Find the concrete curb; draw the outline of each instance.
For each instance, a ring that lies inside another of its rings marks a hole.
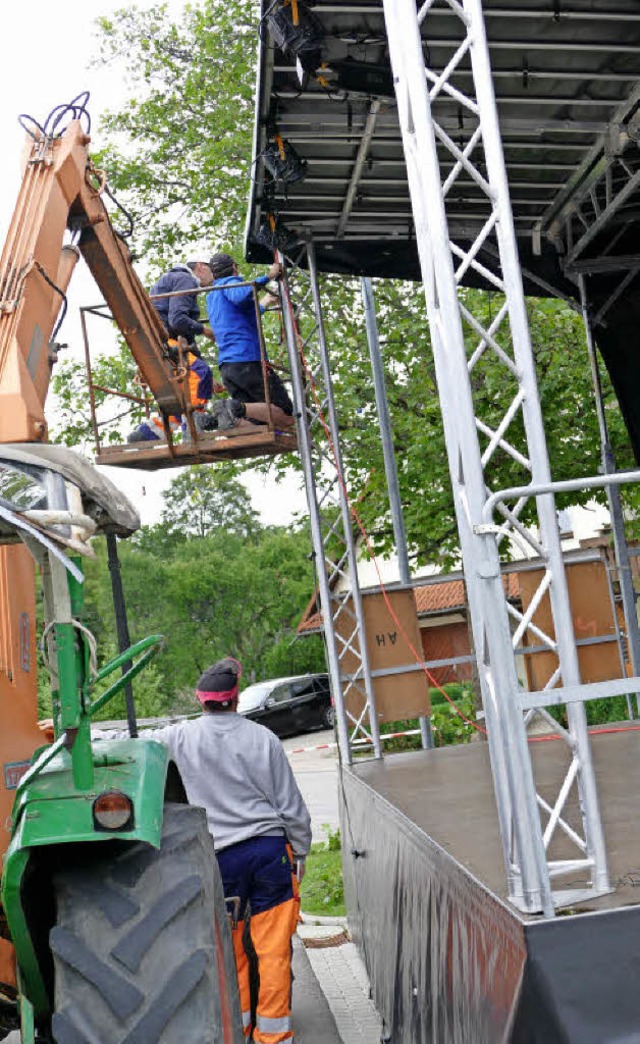
[[[328,916],[309,914],[301,911],[300,916],[301,921],[305,924],[312,925],[336,925],[348,928],[347,918],[339,916]]]

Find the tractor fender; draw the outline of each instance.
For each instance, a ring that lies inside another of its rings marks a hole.
[[[54,844],[120,839],[145,841],[158,848],[161,838],[163,805],[169,760],[167,749],[159,742],[140,739],[104,740],[93,747],[94,784],[88,791],[79,791],[73,781],[70,757],[66,751],[59,752],[20,793],[14,813],[14,831],[7,859],[15,849]],[[129,829],[117,832],[96,830],[93,818],[93,803],[100,794],[109,790],[120,790],[132,799],[133,818]]]
[[[79,791],[73,783],[70,755],[65,751],[59,752],[19,794],[14,813],[14,833],[4,860],[2,879],[2,903],[15,948],[23,991],[34,1007],[37,1018],[45,1015],[51,1004],[45,966],[47,961],[39,951],[45,922],[50,915],[48,894],[51,890],[49,850],[56,848],[56,858],[60,860],[60,846],[119,840],[145,842],[158,849],[161,843],[165,792],[174,801],[183,801],[186,797],[180,776],[165,747],[159,742],[141,739],[104,740],[93,748],[95,772],[94,784],[89,791]],[[122,831],[97,830],[93,815],[93,802],[105,790],[120,790],[131,798],[134,810],[130,827]]]

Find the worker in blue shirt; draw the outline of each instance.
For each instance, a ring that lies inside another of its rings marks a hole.
[[[287,430],[293,427],[293,405],[282,381],[267,361],[267,372],[270,406],[266,404],[259,335],[252,287],[240,285],[245,281],[239,275],[236,262],[229,254],[219,253],[211,258],[209,264],[216,289],[208,294],[206,300],[207,313],[218,348],[218,362],[221,378],[231,398],[214,403],[213,414],[218,428],[234,427],[244,418],[255,422],[272,423],[279,429]],[[266,275],[253,280],[260,287],[281,276],[280,264],[273,264]],[[278,303],[278,297],[267,293],[261,301],[261,311],[270,304]]]

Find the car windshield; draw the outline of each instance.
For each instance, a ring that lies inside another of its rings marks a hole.
[[[239,697],[238,710],[240,713],[249,711],[255,709],[260,706],[265,698],[271,690],[272,686],[264,684],[256,684],[249,687],[242,692]]]

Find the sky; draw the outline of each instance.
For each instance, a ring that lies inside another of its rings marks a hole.
[[[121,67],[89,68],[90,61],[97,52],[95,19],[129,5],[123,0],[48,0],[32,0],[28,3],[8,3],[3,11],[3,91],[0,103],[0,139],[3,144],[3,161],[0,165],[0,244],[4,242],[20,183],[20,160],[25,136],[17,121],[19,113],[27,113],[42,122],[53,107],[70,100],[84,90],[91,91],[89,107],[95,134],[101,112],[126,100]],[[277,486],[256,474],[245,481],[254,506],[259,511],[264,524],[287,524],[295,512],[304,511],[305,501],[299,476],[293,475]],[[131,472],[124,469],[104,468],[104,472],[133,500],[140,512],[143,524],[153,524],[158,520],[162,505],[162,492],[177,472]],[[69,313],[59,336],[73,355],[82,353],[78,308],[100,302],[100,295],[84,263],[80,262],[73,277],[69,292]],[[179,16],[185,0],[168,0],[169,13]],[[136,6],[143,9],[153,6],[152,0],[137,0]],[[56,422],[49,409],[48,420]]]

